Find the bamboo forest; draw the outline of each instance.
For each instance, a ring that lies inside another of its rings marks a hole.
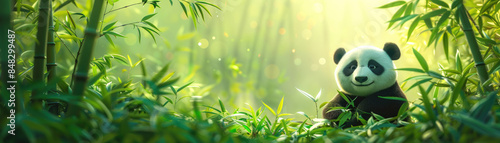
[[[326,142],[500,142],[500,0],[258,0],[2,0],[0,7],[0,143],[31,142],[134,142],[194,142]]]

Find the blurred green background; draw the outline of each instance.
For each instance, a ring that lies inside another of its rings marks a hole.
[[[207,17],[195,27],[190,17],[186,17],[178,3],[171,6],[167,1],[160,3],[160,8],[155,9],[149,5],[137,5],[105,15],[104,25],[117,21],[116,26],[140,20],[143,16],[154,13],[159,13],[149,20],[161,30],[160,35],[155,37],[157,42],[143,30],[140,39],[136,28],[129,25],[113,30],[126,38],[113,38],[115,46],[111,45],[104,37],[99,38],[94,56],[97,58],[109,53],[117,53],[130,56],[133,62],[143,58],[148,72],[152,75],[167,63],[172,63],[171,67],[182,80],[179,85],[194,81],[189,90],[201,96],[207,105],[215,104],[218,97],[234,108],[239,107],[246,107],[245,102],[255,107],[262,106],[261,100],[272,107],[277,107],[282,96],[286,97],[283,112],[293,114],[300,111],[312,116],[316,115],[313,102],[298,92],[296,87],[315,96],[322,89],[322,95],[318,104],[329,101],[336,95],[338,90],[333,73],[336,66],[331,58],[334,52],[339,46],[349,50],[362,45],[372,45],[381,48],[385,42],[393,42],[399,45],[402,51],[402,58],[395,61],[396,67],[418,67],[418,63],[411,52],[411,48],[418,48],[430,64],[445,57],[435,53],[437,48],[427,50],[414,44],[419,40],[427,39],[425,33],[407,41],[405,29],[387,29],[389,20],[397,8],[385,9],[376,8],[392,1],[355,0],[347,1],[312,0],[211,0],[210,2],[220,7],[222,11],[210,7],[212,17]],[[120,78],[132,78],[136,83],[142,79],[140,68],[132,68],[118,65],[110,70]],[[66,7],[69,11],[87,13],[90,6],[89,2],[81,1],[78,6],[70,5]],[[139,2],[123,0],[106,7],[106,11]],[[65,74],[69,74],[72,62],[58,66]],[[410,91],[405,93],[411,102],[418,98],[416,92]],[[398,82],[409,77],[408,72],[399,71]],[[57,11],[55,16],[68,18],[66,11]],[[58,56],[69,56],[68,50],[59,50]],[[77,23],[85,21],[73,15]],[[70,46],[72,51],[77,51],[78,46]],[[82,32],[84,27],[76,25]]]

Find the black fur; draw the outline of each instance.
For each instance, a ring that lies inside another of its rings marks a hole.
[[[343,70],[343,74],[346,76],[350,76],[355,70],[357,67],[357,62],[358,61],[354,60],[353,61],[349,63],[349,64],[345,66]]]
[[[383,50],[387,53],[392,60],[396,60],[400,58],[401,54],[399,48],[396,44],[392,43],[386,43],[384,46]]]
[[[368,66],[373,73],[377,75],[381,75],[385,71],[383,66],[381,66],[378,62],[374,60],[370,60],[368,63]]]
[[[397,82],[390,87],[386,89],[377,92],[368,96],[359,96],[351,95],[344,93],[349,99],[353,100],[354,104],[354,107],[349,107],[350,110],[360,113],[364,120],[368,120],[371,116],[372,112],[387,118],[393,117],[397,116],[399,110],[406,101],[394,100],[381,98],[378,96],[391,97],[400,97],[406,99],[406,97],[400,88]],[[333,107],[347,107],[348,103],[340,95],[336,95],[324,108],[323,113],[323,118],[330,120],[336,119],[343,112],[339,110],[334,110],[327,112]],[[363,124],[360,121],[352,117],[351,120],[346,122],[343,127],[347,127],[361,125]]]
[[[333,57],[335,64],[339,64],[338,63],[343,56],[343,54],[344,56],[346,52],[344,48],[338,48],[334,54],[334,57]]]

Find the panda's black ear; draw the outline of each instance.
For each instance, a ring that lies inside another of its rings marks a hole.
[[[333,56],[333,61],[334,59],[335,64],[338,64],[339,62],[346,52],[344,48],[338,48],[335,52]]]
[[[396,44],[392,43],[386,43],[384,46],[383,50],[387,53],[392,60],[398,60],[400,57],[401,56],[399,48]]]

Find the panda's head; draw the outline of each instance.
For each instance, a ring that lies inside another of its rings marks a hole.
[[[337,49],[333,57],[334,61],[337,65],[335,72],[337,84],[342,91],[349,94],[360,96],[366,96],[387,88],[395,84],[397,75],[395,69],[394,63],[392,61],[400,58],[400,51],[397,45],[393,43],[385,43],[383,50],[372,46],[366,46],[358,47],[346,53],[345,49],[341,48]]]

